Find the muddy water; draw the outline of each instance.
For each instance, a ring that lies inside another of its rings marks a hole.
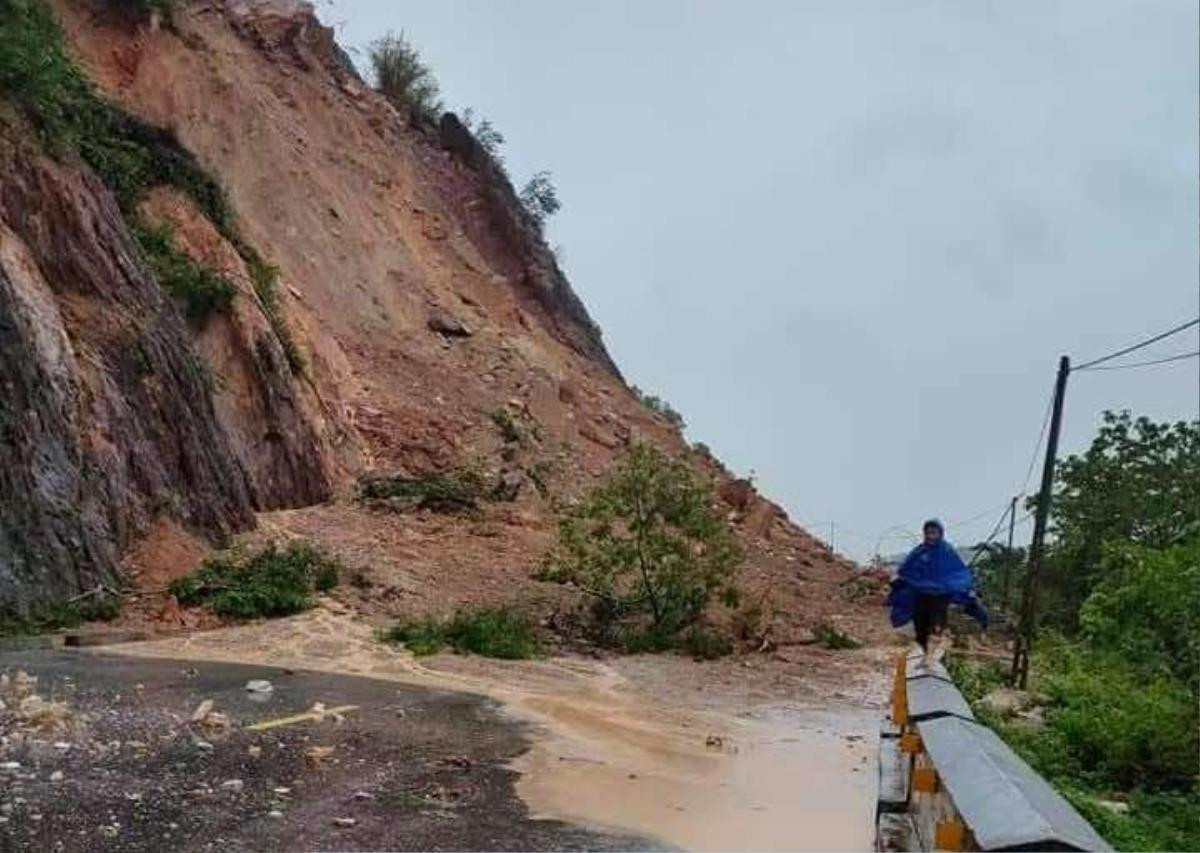
[[[512,663],[437,657],[429,667],[374,640],[370,628],[344,615],[318,610],[294,619],[110,648],[126,654],[232,661],[360,674],[447,689],[481,692],[500,701],[506,713],[535,726],[534,746],[515,763],[521,774],[517,789],[533,813],[658,838],[670,845],[693,850],[863,850],[872,845],[877,711],[853,705],[820,709],[779,702],[759,702],[750,707],[685,701],[691,662],[665,657],[651,685],[642,671],[633,681],[613,665],[572,659]]]

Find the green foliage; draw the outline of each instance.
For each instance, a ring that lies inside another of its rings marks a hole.
[[[1043,656],[1038,688],[1048,696],[1046,737],[1056,740],[1052,754],[1064,757],[1069,775],[1125,791],[1137,787],[1160,790],[1185,787],[1194,782],[1197,771],[1196,757],[1200,752],[1200,716],[1193,696],[1184,683],[1165,675],[1148,676],[1138,671],[1137,663],[1115,654],[1072,645],[1052,648],[1053,661]]]
[[[121,598],[108,590],[99,591],[46,607],[22,618],[16,618],[0,614],[0,636],[19,635],[30,635],[78,627],[85,622],[110,621],[118,617],[121,611]]]
[[[1122,655],[1146,678],[1166,674],[1190,685],[1193,692],[1200,698],[1200,535],[1183,542],[1158,549],[1126,543],[1114,543],[1105,546],[1101,560],[1103,578],[1083,604],[1080,614],[1081,636],[1091,647]]]
[[[957,655],[950,655],[945,660],[945,665],[957,687],[967,701],[974,704],[980,700],[992,690],[1005,684],[1008,677],[1008,668],[1005,663],[998,661],[976,662]]]
[[[315,593],[328,591],[337,585],[339,569],[336,562],[307,543],[291,543],[281,550],[273,544],[249,557],[221,556],[208,559],[195,573],[170,583],[169,590],[183,606],[207,604],[215,614],[241,618],[266,618],[290,615],[311,608],[315,603]]]
[[[283,350],[291,372],[296,375],[302,375],[305,367],[304,360],[284,320],[278,286],[279,268],[265,261],[257,251],[245,244],[239,244],[239,250],[246,264],[256,294],[271,327]]]
[[[490,418],[499,430],[503,440],[508,443],[521,445],[525,444],[525,435],[509,411],[504,408],[497,408],[489,413]]]
[[[520,201],[525,211],[536,224],[539,230],[543,228],[547,219],[561,209],[561,203],[557,195],[557,191],[552,181],[550,171],[539,171],[533,175],[520,191],[519,196]]]
[[[237,291],[234,285],[216,271],[195,261],[177,246],[170,226],[165,224],[157,225],[136,222],[131,229],[132,235],[148,265],[161,286],[184,304],[186,316],[202,324],[212,313],[227,312]]]
[[[1118,814],[1098,804],[1098,800],[1103,799],[1092,792],[1065,784],[1062,788],[1062,792],[1103,837],[1118,850],[1139,851],[1173,851],[1200,850],[1200,795],[1193,793],[1189,795],[1157,793],[1135,791],[1120,798],[1130,807],[1126,814]]]
[[[442,104],[439,98],[439,86],[430,69],[423,63],[418,52],[401,31],[399,35],[390,33],[374,42],[370,48],[369,58],[375,75],[377,87],[396,107],[407,110],[412,121],[435,122],[442,110]]]
[[[132,231],[139,230],[135,208],[148,191],[157,186],[171,186],[188,196],[245,260],[272,327],[280,341],[294,374],[303,372],[303,361],[283,321],[275,284],[277,274],[238,233],[233,209],[220,185],[206,173],[170,132],[143,122],[103,99],[67,54],[61,29],[46,0],[0,0],[0,96],[16,105],[35,130],[44,147],[57,157],[77,156],[90,167],[115,196]],[[186,268],[159,236],[142,234],[149,246],[148,259],[153,262],[156,248],[168,261],[166,267],[176,279],[162,284],[178,296],[180,289],[192,317],[220,308],[226,290],[214,276],[196,272],[204,268],[192,263]],[[170,11],[172,0],[121,0],[116,4],[133,12]]]
[[[674,427],[681,430],[686,426],[683,416],[666,401],[658,396],[647,394],[636,386],[631,386],[631,390],[643,406],[653,413],[663,418]],[[703,449],[707,452],[707,446]]]
[[[476,123],[473,109],[469,107],[462,112],[462,124],[471,131],[476,140],[497,166],[503,167],[503,157],[501,153],[501,147],[505,141],[503,134],[487,119],[483,119]]]
[[[476,472],[468,470],[458,470],[411,477],[400,475],[378,475],[365,477],[359,481],[359,500],[378,502],[398,510],[427,509],[437,512],[457,512],[476,509],[483,494],[484,486],[482,479]]]
[[[721,517],[713,511],[714,498],[709,483],[700,480],[685,461],[669,457],[650,445],[635,445],[607,480],[560,516],[558,545],[547,557],[540,578],[574,584],[593,597],[592,628],[597,640],[635,650],[664,648],[677,641],[681,632],[699,625],[712,598],[718,594],[729,607],[737,606],[735,576],[742,555]]]
[[[1144,417],[1134,419],[1127,410],[1119,413],[1105,412],[1099,433],[1086,452],[1063,459],[1058,468],[1052,504],[1050,531],[1056,539],[1047,566],[1048,612],[1068,615],[1057,626],[1073,631],[1073,618],[1082,602],[1105,577],[1104,550],[1106,542],[1130,543],[1153,548],[1169,547],[1190,531],[1200,530],[1200,420],[1158,424]]]
[[[1058,639],[1047,639],[1037,648],[1034,663],[1045,721],[1042,725],[1001,718],[978,701],[1005,681],[1007,666],[995,661],[981,663],[952,656],[946,662],[958,688],[971,703],[979,719],[996,730],[1030,765],[1059,789],[1110,843],[1123,850],[1200,850],[1200,791],[1196,786],[1197,708],[1180,681],[1160,677],[1147,682],[1126,659]],[[1126,801],[1129,813],[1117,814],[1097,804],[1098,799]]]
[[[473,653],[488,657],[507,659],[526,659],[540,654],[540,646],[534,625],[526,616],[509,607],[495,607],[472,610],[460,610],[448,619],[425,618],[421,620],[399,623],[383,633],[381,638],[386,642],[403,644],[414,654],[420,656],[434,654],[448,647],[459,653]]]
[[[826,623],[819,623],[813,629],[813,634],[819,644],[828,649],[835,650],[857,649],[862,647],[862,643],[839,629]]]
[[[1001,545],[992,544],[987,547],[978,558],[973,568],[983,600],[988,603],[989,609],[994,607],[1005,613],[1014,613],[1018,605],[1023,582],[1026,553],[1024,548],[1015,547],[1011,550]]]
[[[998,719],[983,706],[976,709],[1025,759],[1062,791],[1110,842],[1123,849],[1200,849],[1200,785],[1196,766],[1200,747],[1200,422],[1157,423],[1125,413],[1106,412],[1095,440],[1085,453],[1068,457],[1058,467],[1050,516],[1051,538],[1040,591],[1043,635],[1035,649],[1031,673],[1046,724]],[[995,672],[984,675],[953,663],[956,682],[976,702],[995,682]],[[1096,804],[1102,799],[1128,802],[1130,811],[1119,815]],[[1001,576],[989,559],[981,562],[984,587]],[[1013,596],[1020,584],[1014,573]]]
[[[223,234],[230,234],[234,217],[222,190],[168,132],[131,117],[100,97],[93,86],[68,56],[59,24],[45,0],[0,0],[0,95],[16,104],[34,127],[46,148],[57,155],[78,154],[113,192],[126,215],[132,214],[137,203],[147,190],[158,185],[174,186],[189,195]]]

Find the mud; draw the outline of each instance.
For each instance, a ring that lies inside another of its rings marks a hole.
[[[568,820],[580,824],[647,837],[687,849],[818,850],[869,849],[874,802],[876,740],[882,687],[869,654],[843,674],[839,683],[803,693],[768,668],[731,660],[715,667],[674,657],[597,660],[566,658],[513,663],[443,656],[419,660],[377,642],[370,627],[343,614],[320,609],[293,619],[111,648],[124,654],[251,663],[366,675],[410,684],[482,694],[500,701],[503,712],[535,727],[534,745],[511,764],[521,775],[516,790],[535,816]],[[743,689],[705,689],[738,681]]]

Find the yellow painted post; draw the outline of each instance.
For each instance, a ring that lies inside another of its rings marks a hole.
[[[913,791],[923,793],[932,793],[936,792],[938,785],[937,775],[935,770],[931,767],[919,767],[913,770],[912,785]]]
[[[966,830],[964,824],[956,818],[938,822],[935,827],[934,838],[934,849],[941,851],[964,851],[966,846]]]
[[[892,695],[892,721],[902,729],[907,725],[908,718],[907,705],[907,670],[906,666],[907,652],[903,650],[899,656],[897,662]]]

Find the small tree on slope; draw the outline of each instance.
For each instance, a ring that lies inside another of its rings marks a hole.
[[[608,479],[578,504],[567,509],[560,518],[558,546],[548,556],[543,578],[575,584],[594,598],[592,613],[598,640],[631,648],[665,648],[674,644],[683,630],[696,628],[715,594],[728,606],[737,606],[736,573],[742,556],[723,520],[713,511],[713,491],[684,461],[669,457],[650,445],[636,444]]]

